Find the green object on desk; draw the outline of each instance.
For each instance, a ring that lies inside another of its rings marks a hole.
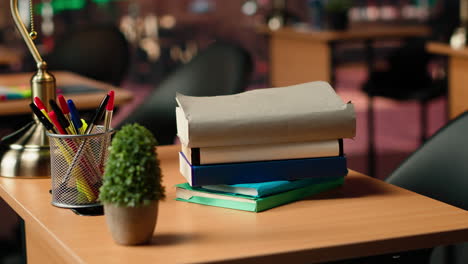
[[[24,85],[26,86],[0,86],[0,101],[11,100],[29,98],[31,97],[31,89],[29,89],[29,86]]]
[[[251,196],[213,191],[202,188],[192,187],[187,183],[180,184],[176,185],[177,189],[176,194],[176,200],[212,206],[255,212],[259,212],[292,202],[325,191],[341,186],[344,182],[344,177],[342,177],[331,181],[320,183],[312,184],[308,186],[273,195],[265,197],[258,198]]]

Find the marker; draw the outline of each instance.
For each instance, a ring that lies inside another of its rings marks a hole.
[[[56,113],[54,111],[50,111],[49,114],[49,116],[52,121],[52,123],[53,123],[60,134],[67,134],[67,133],[62,127],[58,120]]]
[[[47,110],[47,109],[39,97],[35,96],[37,97],[34,97],[34,102],[35,104],[38,108],[49,121],[50,122],[52,122],[48,115]]]
[[[47,109],[44,104],[39,97],[35,96],[37,97],[34,97],[34,102],[37,107],[41,110],[45,109],[47,112]]]
[[[105,131],[108,131],[111,125],[112,115],[113,115],[114,103],[114,91],[112,90],[107,94],[109,95],[109,99],[106,107],[105,118],[104,123]]]
[[[68,108],[70,112],[71,120],[75,129],[78,134],[83,134],[84,132],[83,125],[81,119],[74,103],[71,99],[68,99],[67,102]]]
[[[73,134],[73,132],[70,128],[70,124],[66,118],[65,117],[61,109],[60,108],[52,98],[51,100],[50,98],[49,103],[55,114],[57,120],[61,126],[66,132],[65,134]],[[50,118],[52,119],[52,118],[49,113]]]
[[[76,130],[72,121],[71,120],[70,112],[66,101],[63,95],[58,95],[58,100],[62,111],[65,117],[70,125],[69,127],[72,133],[73,134],[77,134],[77,130]]]
[[[49,133],[57,134],[55,133],[57,133],[53,125],[48,119],[34,103],[30,103],[30,105],[29,105],[33,112],[38,118],[38,119],[43,125]]]
[[[92,120],[88,126],[85,132],[85,134],[90,134],[96,124],[102,119],[104,113],[104,109],[105,109],[109,100],[110,96],[107,94],[101,102],[101,103],[97,110],[96,111],[95,115],[94,115]]]
[[[93,118],[91,123],[88,126],[85,132],[85,134],[90,134],[94,127],[102,118],[110,96],[107,94],[102,101],[95,114]],[[71,176],[72,169],[76,164],[76,163],[81,156],[82,154],[83,149],[86,143],[87,139],[84,139],[81,143],[73,159],[71,164],[68,168],[63,179],[63,183],[69,182],[68,181]],[[96,169],[101,170],[101,167]]]

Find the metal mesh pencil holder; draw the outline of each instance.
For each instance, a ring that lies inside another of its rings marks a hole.
[[[111,129],[106,132],[102,126],[94,127],[93,134],[81,135],[75,135],[47,134],[50,142],[51,168],[52,196],[52,205],[64,208],[78,208],[91,207],[101,205],[98,201],[99,189],[102,184],[102,177],[104,170],[104,166],[108,156],[108,148],[111,142],[111,136],[115,131]]]

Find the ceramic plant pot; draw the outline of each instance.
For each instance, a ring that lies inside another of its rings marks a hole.
[[[146,206],[132,207],[117,206],[113,204],[104,204],[104,210],[107,224],[110,231],[115,242],[122,245],[136,245],[148,243],[151,239],[155,228],[158,211],[158,201],[153,201],[151,204]]]

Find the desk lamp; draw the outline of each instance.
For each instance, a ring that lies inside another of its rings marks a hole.
[[[467,41],[468,19],[468,0],[461,0],[460,3],[460,27],[458,27],[452,35],[450,39],[450,46],[455,49],[461,49],[465,47]]]
[[[6,177],[37,178],[46,177],[50,177],[50,155],[49,144],[44,127],[40,124],[38,119],[33,115],[34,121],[10,135],[2,139],[0,147],[0,175]],[[30,0],[31,24],[31,33],[28,32],[25,26],[22,22],[18,10],[18,0],[10,0],[10,6],[12,15],[17,28],[26,44],[36,63],[37,67],[37,71],[32,77],[30,82],[31,86],[32,98],[39,97],[47,106],[50,110],[49,100],[56,98],[56,86],[55,77],[47,71],[47,65],[39,53],[33,41],[37,34],[34,30],[33,23],[33,17],[32,0]]]

